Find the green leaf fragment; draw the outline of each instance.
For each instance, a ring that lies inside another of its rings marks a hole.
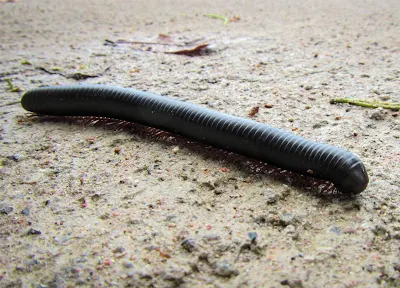
[[[20,61],[20,64],[23,65],[31,65],[33,64],[29,61],[30,60],[24,59]]]
[[[210,18],[219,19],[224,21],[224,25],[226,25],[229,21],[230,20],[226,17],[221,15],[213,14],[205,14],[205,16]]]
[[[19,87],[17,87],[12,84],[11,80],[12,79],[6,78],[3,80],[6,82],[7,86],[7,91],[10,92],[20,92],[23,90]]]

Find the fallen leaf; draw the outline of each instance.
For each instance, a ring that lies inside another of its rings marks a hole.
[[[171,36],[170,36],[166,34],[160,33],[158,36],[158,40],[165,43],[171,43],[172,41],[172,40]]]
[[[157,248],[158,249],[155,249],[158,253],[159,251],[160,257],[165,258],[171,258],[171,256],[167,253],[164,252]]]
[[[164,53],[171,54],[184,55],[192,57],[193,56],[197,56],[204,55],[207,49],[206,48],[210,45],[205,43],[204,43],[198,45],[193,48],[189,48],[180,50],[172,51],[167,51]]]
[[[232,22],[236,22],[240,21],[240,17],[238,16],[234,16],[228,21]]]
[[[254,117],[259,111],[259,106],[256,106],[250,109],[252,110],[249,111],[249,115],[250,117]]]

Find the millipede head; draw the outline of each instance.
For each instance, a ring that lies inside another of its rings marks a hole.
[[[341,179],[340,183],[335,183],[335,185],[340,192],[348,194],[356,194],[360,193],[365,190],[368,185],[369,181],[369,179],[368,175],[364,166],[361,162],[358,162],[349,169],[349,171],[344,179]]]

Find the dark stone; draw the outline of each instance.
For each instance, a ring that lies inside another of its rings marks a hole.
[[[256,240],[257,238],[257,233],[255,232],[248,232],[248,236],[250,239],[253,244]]]
[[[227,261],[219,261],[216,263],[215,272],[218,276],[227,277],[235,276],[239,274],[239,272],[233,267],[232,263],[231,263]]]
[[[0,206],[0,214],[7,215],[13,211],[13,207],[11,205],[3,203],[1,203]]]
[[[41,231],[31,228],[30,229],[27,234],[30,235],[38,235],[42,234]]]
[[[29,215],[30,213],[30,209],[27,207],[25,208],[21,211],[21,214],[25,215]]]
[[[188,238],[184,239],[181,243],[182,248],[183,248],[189,252],[191,252],[195,250],[196,244],[195,246],[195,242],[194,240],[190,238]]]

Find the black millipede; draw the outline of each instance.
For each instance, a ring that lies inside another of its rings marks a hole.
[[[368,185],[369,180],[365,167],[359,158],[350,152],[334,146],[310,141],[291,133],[261,123],[211,110],[189,103],[150,93],[124,88],[101,85],[72,85],[68,86],[42,87],[27,91],[21,98],[21,104],[24,109],[40,114],[59,116],[93,116],[106,117],[135,122],[179,134],[198,141],[226,150],[255,158],[284,169],[313,177],[331,181],[341,193],[356,194],[362,192]]]

